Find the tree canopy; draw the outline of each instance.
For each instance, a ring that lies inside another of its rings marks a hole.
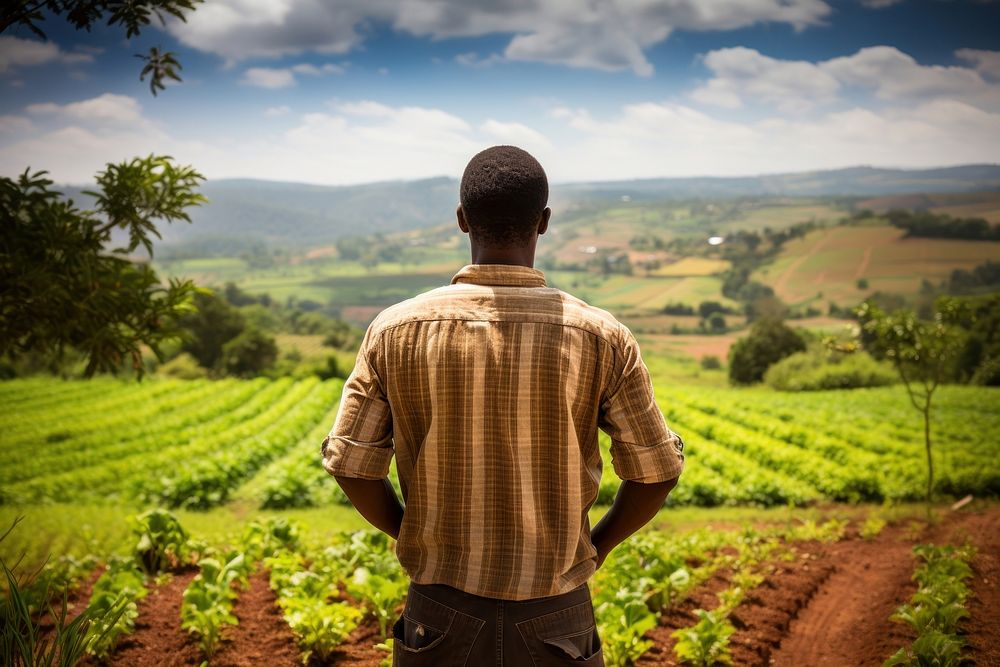
[[[86,193],[95,198],[95,210],[79,210],[72,200],[65,200],[43,173],[26,171],[16,179],[0,178],[0,354],[35,352],[60,354],[69,346],[87,355],[86,376],[101,371],[114,371],[127,360],[141,376],[143,345],[161,358],[160,343],[180,334],[176,318],[191,308],[191,299],[197,288],[190,281],[174,279],[163,285],[147,261],[138,261],[134,253],[141,245],[152,258],[152,237],[160,237],[155,221],[191,221],[186,210],[206,200],[194,190],[204,177],[190,167],[175,165],[170,156],[151,156],[111,165],[97,175],[98,190]],[[113,249],[112,231],[117,230],[129,240],[124,246]]]

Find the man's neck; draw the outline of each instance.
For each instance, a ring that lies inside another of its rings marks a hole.
[[[491,264],[514,265],[524,266],[529,268],[533,268],[534,260],[534,248],[501,249],[485,248],[477,247],[472,249],[472,264]]]

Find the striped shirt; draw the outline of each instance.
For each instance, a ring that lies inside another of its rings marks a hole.
[[[597,498],[602,468],[597,429],[611,436],[611,460],[619,478],[649,483],[677,478],[683,467],[683,443],[667,426],[654,398],[651,381],[632,333],[608,313],[546,284],[542,271],[522,266],[476,264],[463,267],[449,284],[385,309],[369,326],[344,391],[333,428],[323,445],[323,465],[330,474],[369,479],[385,478],[394,453],[405,509],[395,553],[414,583],[440,583],[483,597],[520,600],[566,593],[587,581],[596,569],[596,551],[591,541],[588,511]]]

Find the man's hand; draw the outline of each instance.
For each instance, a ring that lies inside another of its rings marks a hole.
[[[371,524],[394,539],[398,539],[399,533],[404,511],[388,478],[377,480],[371,480],[339,476],[334,476],[337,482],[359,513]]]
[[[646,484],[633,481],[626,481],[621,484],[615,500],[608,512],[604,515],[592,531],[592,542],[597,550],[597,568],[601,567],[610,552],[618,545],[650,521],[662,506],[670,491],[677,485],[678,477],[668,481]]]

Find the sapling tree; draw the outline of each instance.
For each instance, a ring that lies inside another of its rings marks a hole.
[[[934,480],[931,419],[933,400],[936,390],[952,374],[954,361],[962,348],[965,333],[956,324],[963,316],[964,303],[945,297],[937,301],[933,321],[919,320],[912,310],[903,309],[887,314],[868,299],[854,311],[859,319],[861,344],[875,357],[888,359],[893,365],[906,389],[911,404],[922,415],[927,471],[927,487],[926,496],[928,503],[932,500]]]

